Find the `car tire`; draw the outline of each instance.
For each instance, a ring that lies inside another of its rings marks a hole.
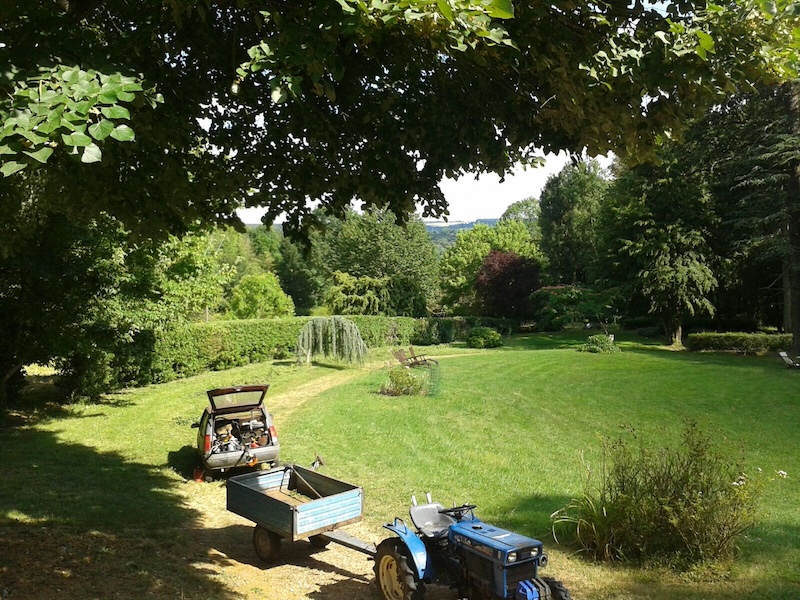
[[[281,537],[277,534],[257,524],[253,533],[253,544],[256,554],[260,560],[266,563],[274,562],[280,557],[281,543]]]

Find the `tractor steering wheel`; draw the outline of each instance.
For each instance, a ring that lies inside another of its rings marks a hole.
[[[450,507],[452,508],[443,508],[438,511],[441,514],[445,514],[454,518],[459,521],[463,518],[466,513],[475,509],[478,505],[468,504],[463,504],[465,505]]]

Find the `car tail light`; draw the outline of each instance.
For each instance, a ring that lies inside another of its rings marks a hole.
[[[271,439],[273,444],[275,444],[278,442],[277,433],[275,428],[273,424],[269,426],[269,431]]]
[[[206,435],[204,439],[204,453],[208,455],[211,451],[211,437],[210,435]]]

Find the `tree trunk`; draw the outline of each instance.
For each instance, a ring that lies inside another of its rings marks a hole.
[[[792,335],[792,346],[791,350],[794,355],[800,354],[800,161],[794,159],[790,164],[790,175],[786,203],[787,223],[786,230],[788,246],[787,254],[789,282],[791,331]],[[800,81],[796,80],[789,84],[789,105],[792,122],[792,132],[795,139],[800,138]]]
[[[0,425],[4,420],[6,415],[7,407],[7,388],[5,382],[0,381]]]
[[[666,338],[667,336],[668,345],[675,346],[682,346],[682,324],[680,318],[676,317],[665,318],[662,320]]]
[[[783,300],[783,314],[781,324],[781,333],[787,332],[791,333],[791,286],[789,272],[790,265],[788,259],[784,257],[783,264],[782,286],[783,290],[782,296]]]
[[[17,363],[13,365],[9,365],[9,363],[5,363],[7,368],[4,367],[2,371],[0,371],[0,423],[3,420],[7,410],[8,390],[8,383],[19,371],[23,365],[22,363]]]

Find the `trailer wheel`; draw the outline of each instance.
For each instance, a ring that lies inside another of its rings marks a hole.
[[[259,525],[256,525],[253,534],[253,545],[256,553],[260,560],[266,563],[274,562],[280,557],[281,537],[275,533]]]
[[[313,535],[308,538],[311,545],[315,548],[324,548],[328,546],[331,541],[320,535]]]
[[[424,586],[415,573],[409,565],[410,559],[407,555],[407,551],[402,541],[397,538],[388,538],[377,545],[374,569],[379,595],[382,600],[421,600],[424,595]]]
[[[570,594],[561,582],[551,577],[542,577],[543,581],[549,586],[551,593],[551,600],[571,600]]]

